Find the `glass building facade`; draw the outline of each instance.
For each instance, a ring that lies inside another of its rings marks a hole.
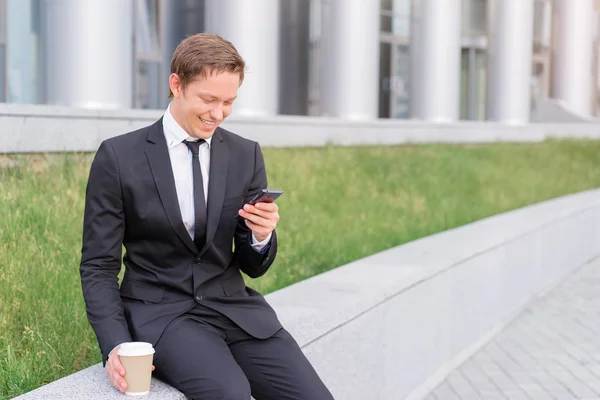
[[[248,63],[248,74],[234,112],[241,116],[306,115],[362,120],[375,118],[420,119],[433,121],[490,120],[519,123],[530,121],[540,99],[559,98],[572,110],[583,115],[599,115],[600,73],[599,2],[594,0],[0,0],[0,102],[31,104],[49,104],[108,109],[146,108],[159,109],[166,107],[171,53],[182,39],[197,32],[215,32],[232,41]]]

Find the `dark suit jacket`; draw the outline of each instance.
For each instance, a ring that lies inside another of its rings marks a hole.
[[[237,212],[255,193],[268,186],[263,158],[259,145],[221,128],[216,128],[211,145],[211,158],[207,210],[207,227],[206,244],[200,249],[196,248],[182,222],[169,155],[161,120],[152,125],[102,142],[91,165],[86,193],[80,272],[88,319],[97,336],[104,362],[112,349],[120,343],[135,340],[156,344],[165,328],[173,319],[189,310],[199,303],[221,312],[254,337],[265,338],[275,333],[281,326],[274,312],[262,295],[245,286],[240,270],[252,278],[262,276],[273,262],[277,249],[277,237],[274,231],[267,251],[262,254],[251,248],[251,233]],[[126,250],[123,260],[125,272],[120,288],[117,279],[121,267],[122,244]]]

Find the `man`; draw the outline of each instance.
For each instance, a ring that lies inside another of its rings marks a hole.
[[[161,119],[152,125],[105,141],[100,146],[91,167],[87,186],[80,273],[88,318],[97,336],[109,379],[118,390],[125,391],[124,370],[116,350],[121,343],[133,340],[151,342],[155,348],[155,374],[193,399],[249,399],[251,395],[258,399],[332,399],[331,395],[288,332],[281,325],[274,311],[258,292],[246,287],[240,271],[254,278],[264,275],[273,262],[277,249],[276,225],[279,219],[278,208],[274,203],[247,204],[252,197],[268,186],[260,145],[218,127],[229,114],[244,76],[244,62],[232,44],[215,35],[197,34],[184,40],[174,52],[169,80],[172,101]],[[126,250],[123,260],[125,271],[120,289],[118,283],[122,244]]]

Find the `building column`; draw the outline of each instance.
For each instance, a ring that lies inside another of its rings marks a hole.
[[[552,97],[564,100],[569,110],[582,115],[592,115],[592,96],[593,82],[592,78],[593,32],[593,19],[596,15],[592,0],[556,0],[553,4],[555,8],[553,20],[554,24],[553,30],[554,42],[552,77]]]
[[[246,63],[246,71],[244,81],[238,92],[238,98],[234,104],[233,111],[235,115],[244,115],[261,116],[274,115],[278,113],[279,82],[279,0],[254,0],[250,1],[228,0],[206,0],[205,5],[206,20],[205,21],[206,31],[220,35],[234,45]]]
[[[133,74],[133,0],[44,0],[44,21],[46,66],[47,104],[65,105],[84,108],[115,109],[132,108]]]
[[[534,0],[502,0],[494,2],[494,20],[490,23],[488,53],[487,108],[486,113],[489,120],[512,124],[521,124],[529,122],[531,105],[531,77],[533,44]]]
[[[378,117],[379,53],[380,15],[380,2],[372,0],[330,0],[323,5],[321,62],[320,104],[321,115],[356,120],[374,119]]]
[[[461,0],[413,0],[410,54],[411,62],[410,85],[410,117],[435,122],[451,122],[459,119],[460,105],[460,66],[461,44]]]

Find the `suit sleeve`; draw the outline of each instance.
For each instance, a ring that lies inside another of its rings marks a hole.
[[[252,242],[252,233],[245,223],[243,218],[239,218],[234,239],[235,247],[235,256],[239,265],[241,270],[251,278],[257,278],[265,274],[275,259],[277,251],[277,236],[275,230],[272,233],[271,239],[267,250],[263,253],[257,251],[251,246]],[[244,203],[247,203],[257,192],[268,187],[264,160],[260,146],[257,142],[255,145],[254,170],[253,177]]]
[[[131,340],[119,292],[118,277],[121,267],[121,252],[125,225],[122,194],[117,160],[113,149],[109,143],[105,141],[100,146],[91,165],[86,191],[82,241],[82,255],[80,269],[82,288],[88,319],[98,339],[104,363],[108,357],[109,352],[117,345]]]

